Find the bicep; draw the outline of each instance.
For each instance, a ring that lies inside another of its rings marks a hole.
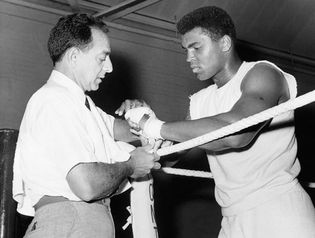
[[[283,98],[288,98],[288,87],[285,79],[281,72],[274,68],[268,65],[263,64],[253,68],[245,77],[242,82],[241,89],[242,93],[240,98],[233,107],[231,111],[233,113],[239,113],[241,117],[245,117],[250,116],[277,105],[281,100]]]
[[[217,115],[217,119],[231,123],[237,122],[242,119],[253,115],[277,105],[282,98],[287,97],[287,86],[285,80],[280,72],[270,68],[270,66],[263,66],[255,69],[247,74],[243,81],[241,88],[241,96],[229,112]],[[238,148],[248,145],[259,133],[263,127],[267,126],[270,120],[268,120],[247,128],[240,133],[236,133],[235,136],[227,137],[226,140],[231,147]]]

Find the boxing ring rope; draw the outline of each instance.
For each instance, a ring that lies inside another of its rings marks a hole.
[[[190,149],[208,143],[212,141],[234,133],[267,120],[291,110],[304,106],[315,101],[315,90],[312,91],[300,96],[273,107],[265,110],[261,112],[240,120],[234,123],[211,132],[206,134],[178,144],[158,149],[156,153],[160,156],[164,156],[167,155],[184,150]],[[161,168],[165,173],[188,176],[200,177],[207,178],[213,178],[210,172],[187,170],[183,169],[167,168]]]
[[[165,167],[160,169],[162,170],[162,171],[169,174],[178,175],[194,177],[207,178],[213,178],[213,176],[211,172],[201,171],[191,170],[185,169],[173,168]]]

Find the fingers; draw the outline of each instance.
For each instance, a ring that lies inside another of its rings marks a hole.
[[[156,162],[160,160],[160,156],[158,156],[154,151],[154,164],[152,168],[153,169],[160,169],[161,168],[161,164],[158,162]]]
[[[173,145],[173,142],[168,140],[164,140],[161,146],[161,148],[167,147]]]
[[[161,168],[161,164],[157,162],[155,162],[153,168],[154,169],[160,169]]]
[[[141,131],[134,129],[131,128],[130,131],[131,133],[137,136],[141,136]]]
[[[154,147],[153,146],[153,151],[156,152],[159,147],[160,149],[160,147],[163,142],[163,140],[159,139],[160,140],[155,140]]]
[[[125,103],[124,101],[118,109],[116,109],[115,114],[120,115],[118,116],[122,116],[124,114],[126,106],[125,107]]]
[[[149,143],[143,146],[143,147],[146,152],[150,153],[154,152],[153,151],[154,144],[151,144]]]
[[[154,152],[155,152],[160,148],[164,147],[165,146],[169,146],[173,143],[169,141],[168,140],[166,144],[165,141],[161,139],[147,138],[149,137],[143,136],[142,131],[136,131],[131,129],[130,131],[134,134],[138,136],[137,138],[140,139],[141,143],[142,146],[146,146],[144,145],[151,144],[153,146],[151,150],[149,151]]]
[[[141,130],[141,129],[137,123],[133,122],[129,119],[127,119],[127,121],[130,127],[133,129],[138,131]]]
[[[129,110],[133,108],[140,107],[150,107],[144,100],[130,99],[126,99],[121,105],[114,113],[120,116],[121,116]]]
[[[157,153],[154,153],[154,160],[155,162],[160,160],[160,156],[157,155]]]
[[[115,112],[115,114],[119,114],[117,115],[121,116],[130,109],[134,107],[133,106],[132,100],[127,99],[127,100],[124,101],[121,105]]]
[[[149,142],[148,138],[141,135],[139,135],[140,141],[141,141],[141,145],[144,146],[148,144]]]
[[[141,130],[139,135],[138,138],[140,139],[142,146],[144,146],[148,144],[154,145],[155,142],[153,138],[149,138],[145,136],[142,134],[142,130]]]

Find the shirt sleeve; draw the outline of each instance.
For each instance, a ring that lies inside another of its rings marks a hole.
[[[114,125],[115,117],[108,114],[98,107],[96,107],[99,114],[101,115],[102,119],[109,130],[111,136],[114,138]]]

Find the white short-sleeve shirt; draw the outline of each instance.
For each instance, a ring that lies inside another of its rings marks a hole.
[[[71,190],[66,180],[67,173],[76,165],[83,162],[97,162],[112,163],[118,161],[123,161],[129,159],[129,153],[119,147],[113,137],[113,130],[114,118],[95,106],[92,100],[84,94],[83,90],[74,82],[58,71],[53,70],[47,83],[32,96],[27,105],[26,110],[20,128],[15,155],[14,162],[13,197],[18,203],[18,211],[23,214],[28,215],[33,215],[34,211],[33,207],[43,195],[58,196],[62,196],[75,201],[81,200]],[[90,105],[90,111],[85,105],[86,96]]]

